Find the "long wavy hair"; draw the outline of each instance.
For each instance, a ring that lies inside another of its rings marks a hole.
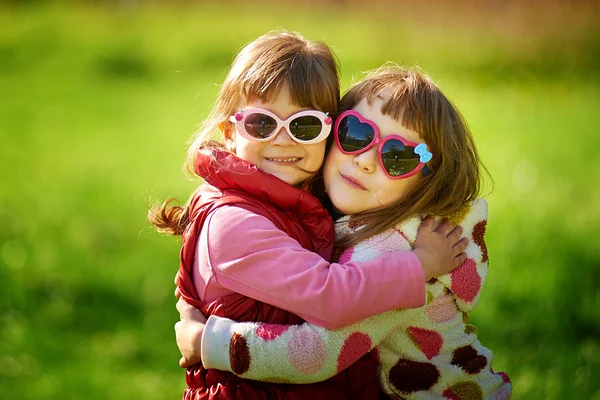
[[[331,49],[325,43],[309,41],[296,32],[280,30],[270,32],[247,44],[235,57],[210,113],[194,136],[189,147],[185,166],[189,174],[195,177],[194,162],[197,153],[202,146],[214,146],[224,149],[223,124],[231,124],[228,118],[237,111],[241,104],[256,100],[267,101],[277,96],[283,84],[288,84],[293,105],[315,109],[335,115],[338,109],[340,96],[339,77],[339,64]],[[151,208],[148,217],[157,230],[172,235],[181,235],[189,222],[189,207],[190,197],[184,206],[173,204],[176,199],[170,198],[162,204]],[[321,169],[300,186],[319,197],[324,193]],[[329,139],[327,149],[332,144]]]
[[[433,214],[441,216],[449,216],[459,211],[469,202],[476,199],[480,194],[482,183],[482,171],[487,172],[480,159],[476,149],[472,133],[460,112],[429,77],[415,67],[407,68],[392,64],[388,64],[380,68],[367,73],[361,81],[353,85],[342,98],[340,105],[340,112],[351,109],[365,98],[370,106],[377,96],[385,91],[385,98],[381,109],[381,113],[402,122],[405,127],[418,133],[433,154],[432,160],[427,163],[430,173],[422,178],[404,198],[392,205],[352,215],[350,220],[360,224],[363,228],[340,240],[337,246],[346,247],[389,229],[416,214]]]

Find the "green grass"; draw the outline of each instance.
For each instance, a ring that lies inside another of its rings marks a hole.
[[[597,239],[600,234],[599,144],[600,40],[590,11],[567,11],[560,25],[534,18],[537,10],[523,11],[530,22],[509,23],[505,14],[494,20],[456,10],[444,17],[415,8],[409,14],[348,8],[344,10],[270,7],[271,12],[244,5],[148,8],[93,8],[41,2],[27,7],[0,8],[0,238],[0,399],[71,399],[178,398],[185,384],[172,329],[176,316],[172,279],[178,267],[178,241],[155,234],[145,219],[149,203],[172,196],[185,200],[196,184],[185,179],[181,169],[188,139],[207,113],[234,53],[244,44],[268,30],[280,27],[297,30],[312,39],[325,40],[337,51],[342,67],[344,89],[356,74],[390,60],[409,65],[418,63],[438,81],[446,93],[458,104],[473,129],[483,159],[496,182],[489,199],[488,246],[492,263],[480,304],[472,317],[483,343],[495,352],[494,369],[507,371],[515,384],[514,399],[600,399],[596,377],[600,372],[600,256]]]

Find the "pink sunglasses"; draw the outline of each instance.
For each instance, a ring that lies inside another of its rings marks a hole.
[[[309,144],[321,142],[327,138],[331,131],[332,119],[325,113],[315,110],[308,110],[297,112],[284,121],[271,111],[259,108],[248,108],[239,111],[230,117],[230,121],[234,123],[238,132],[244,137],[249,140],[261,142],[272,140],[283,126],[285,127],[288,134],[292,140],[302,144]]]
[[[426,144],[412,142],[398,135],[390,135],[381,140],[378,126],[372,121],[365,118],[353,109],[342,113],[336,121],[334,129],[336,142],[341,152],[349,155],[362,153],[368,150],[374,145],[378,145],[378,152],[380,165],[389,179],[402,179],[410,177],[422,170],[426,174],[430,173],[425,163],[432,159],[432,153],[427,150]]]

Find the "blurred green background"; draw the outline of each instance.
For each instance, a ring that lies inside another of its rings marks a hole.
[[[146,219],[148,204],[174,196],[184,202],[197,183],[186,180],[182,172],[187,140],[207,113],[234,53],[246,43],[269,30],[279,28],[297,30],[312,40],[324,40],[337,52],[342,68],[344,90],[358,73],[390,60],[407,65],[418,64],[431,75],[464,113],[473,130],[484,161],[496,182],[490,195],[488,237],[491,265],[480,305],[472,317],[483,343],[495,352],[494,369],[507,371],[514,382],[514,399],[600,399],[600,242],[600,159],[596,153],[600,145],[600,31],[598,3],[470,1],[401,2],[369,1],[302,1],[286,6],[276,2],[215,4],[186,1],[37,1],[0,2],[0,315],[0,399],[179,399],[185,384],[172,329],[176,319],[173,278],[178,266],[178,240],[155,234]]]

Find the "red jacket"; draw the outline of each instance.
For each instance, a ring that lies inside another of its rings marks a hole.
[[[195,161],[195,172],[209,184],[195,194],[190,204],[190,222],[183,236],[178,285],[184,299],[202,311],[206,316],[215,315],[239,321],[265,322],[279,324],[300,324],[304,322],[301,318],[289,312],[238,294],[225,296],[209,303],[200,300],[192,279],[192,274],[197,241],[204,222],[208,215],[219,207],[225,205],[233,205],[252,211],[269,219],[280,229],[299,242],[303,247],[316,253],[329,260],[332,254],[334,238],[333,222],[318,200],[305,191],[293,187],[273,176],[260,171],[253,165],[225,151],[205,148],[200,150]],[[189,368],[186,374],[187,387],[183,399],[198,400],[234,399],[311,399],[376,399],[379,386],[376,374],[376,362],[369,354],[336,376],[326,381],[309,385],[268,383],[243,379],[229,372],[204,369],[201,363]],[[242,373],[248,366],[242,357],[238,357],[232,365],[237,372]],[[239,355],[244,353],[245,343],[235,343]]]

